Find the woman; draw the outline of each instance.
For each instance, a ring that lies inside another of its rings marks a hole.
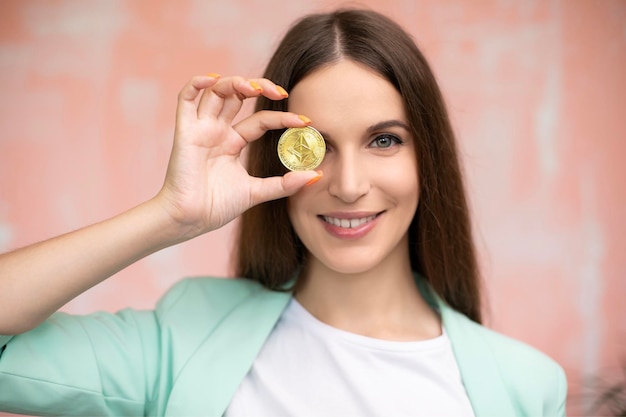
[[[563,415],[566,385],[562,369],[540,352],[480,327],[480,291],[467,210],[453,135],[439,91],[428,65],[409,37],[394,23],[374,12],[351,10],[306,17],[289,31],[270,62],[263,79],[221,78],[215,75],[195,77],[180,92],[174,145],[164,186],[154,199],[105,222],[0,257],[0,334],[18,335],[2,337],[0,364],[0,408],[11,412],[88,415]],[[70,299],[141,257],[224,225],[242,213],[243,217],[239,238],[239,274],[247,279],[222,280],[207,278],[184,280],[169,291],[153,312],[126,311],[77,317],[52,313]],[[311,125],[324,135],[328,152],[318,171],[285,172],[276,155],[276,144],[282,129]],[[257,113],[232,126],[245,98],[258,97]],[[240,163],[241,152],[248,148],[248,171]]]

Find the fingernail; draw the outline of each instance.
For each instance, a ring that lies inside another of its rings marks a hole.
[[[315,177],[314,177],[305,184],[307,186],[309,186],[315,183],[321,179],[323,175],[323,173],[321,170],[317,170],[319,171],[316,171],[318,175]]]
[[[276,86],[276,88],[280,95],[286,98],[288,97],[288,93],[287,92],[284,88],[280,86]]]
[[[306,116],[302,115],[298,115],[298,118],[304,122],[304,123],[309,124],[312,122],[311,119],[310,119]]]
[[[255,90],[258,92],[262,92],[263,90],[263,88],[257,83],[253,81],[250,81],[249,83],[253,88]]]
[[[205,75],[212,78],[220,78],[221,76],[220,74],[216,73],[209,73]]]

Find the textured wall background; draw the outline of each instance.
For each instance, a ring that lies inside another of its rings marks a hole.
[[[581,398],[598,375],[606,382],[617,376],[626,356],[626,285],[625,275],[626,221],[622,215],[626,188],[625,150],[626,66],[626,1],[586,1],[394,1],[371,1],[345,4],[367,6],[390,15],[412,33],[430,61],[445,93],[463,153],[482,264],[489,295],[489,325],[544,350],[566,368],[570,382],[570,414],[578,414],[592,400]],[[307,12],[330,9],[337,2],[295,0],[237,1],[37,1],[1,0],[0,11],[0,251],[6,251],[107,218],[154,195],[160,187],[170,150],[177,92],[191,75],[210,72],[258,76],[277,42],[291,22]],[[149,308],[174,281],[187,275],[228,275],[233,225],[194,241],[162,251],[130,267],[65,307],[68,312],[85,313],[98,309],[115,310],[125,307]]]

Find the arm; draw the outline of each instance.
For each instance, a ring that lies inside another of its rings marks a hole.
[[[282,177],[258,178],[250,177],[241,163],[240,155],[247,143],[258,138],[267,130],[288,127],[301,127],[309,123],[308,119],[287,112],[258,112],[233,126],[233,120],[241,108],[244,99],[261,95],[278,100],[286,97],[271,81],[264,79],[251,81],[237,77],[221,79],[216,76],[200,76],[192,79],[179,94],[173,149],[163,187],[154,198],[115,217],[77,231],[20,249],[0,256],[0,334],[17,334],[33,328],[74,297],[136,261],[156,251],[221,227],[249,208],[262,202],[291,195],[318,174],[314,172],[291,172]]]
[[[33,328],[71,299],[139,259],[166,246],[176,235],[175,226],[171,223],[155,198],[109,220],[0,256],[0,334],[16,334]]]

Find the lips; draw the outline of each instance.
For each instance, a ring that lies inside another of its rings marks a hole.
[[[380,212],[354,212],[350,213],[340,212],[330,213],[318,216],[326,231],[336,238],[353,240],[354,239],[359,239],[365,236],[377,226],[378,220],[385,211]]]
[[[369,216],[354,218],[343,218],[328,216],[321,216],[323,220],[327,223],[341,228],[348,229],[356,228],[366,223],[373,221],[378,215],[371,215]]]

